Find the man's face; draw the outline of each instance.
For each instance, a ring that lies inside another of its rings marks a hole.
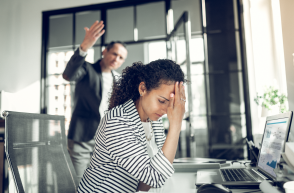
[[[115,43],[111,49],[109,50],[105,49],[102,54],[103,54],[103,67],[105,70],[106,71],[115,70],[121,66],[125,60],[127,56],[127,51],[125,47],[118,43]]]

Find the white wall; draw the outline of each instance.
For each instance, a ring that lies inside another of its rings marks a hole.
[[[289,109],[293,111],[294,111],[294,75],[293,77],[294,71],[294,55],[293,57],[294,51],[294,1],[292,0],[280,0],[280,6],[281,14],[282,26],[283,42],[284,56],[285,60],[286,76],[288,93]],[[294,125],[292,120],[291,137],[293,138],[290,140],[294,141]]]
[[[19,111],[34,112],[39,113],[40,107],[40,78],[41,56],[42,15],[42,11],[52,10],[79,6],[109,2],[115,0],[61,0],[24,0],[0,0],[0,55],[1,59],[0,66],[0,90],[3,90],[7,92],[16,93],[20,106]]]
[[[261,107],[257,107],[256,103],[253,101],[256,96],[256,93],[262,94],[265,86],[275,86],[283,93],[287,94],[287,87],[285,73],[285,65],[283,51],[281,20],[279,12],[279,0],[244,0],[244,6],[245,30],[247,59],[249,79],[250,97],[251,110],[252,120],[253,134],[258,134],[263,132],[265,121],[265,117],[261,117]]]

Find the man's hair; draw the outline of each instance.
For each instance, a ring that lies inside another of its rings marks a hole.
[[[126,44],[124,42],[118,41],[113,41],[109,43],[106,47],[107,50],[109,51],[114,45],[115,44],[117,43],[122,45],[125,49],[127,49]]]

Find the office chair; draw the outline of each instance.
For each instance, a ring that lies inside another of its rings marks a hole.
[[[9,111],[4,111],[3,115],[5,118],[5,151],[7,159],[15,185],[16,191],[21,193],[26,192],[39,193],[43,192],[50,193],[73,193],[76,191],[78,184],[76,174],[67,149],[67,139],[65,135],[65,120],[64,116],[15,112]]]

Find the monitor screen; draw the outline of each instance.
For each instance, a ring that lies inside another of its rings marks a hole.
[[[280,119],[272,120],[266,122],[266,124],[262,142],[260,153],[259,155],[258,166],[273,176],[276,177],[274,170],[276,168],[277,164],[280,160],[281,155],[283,147],[284,144],[288,134],[287,122],[290,118],[284,118]]]

